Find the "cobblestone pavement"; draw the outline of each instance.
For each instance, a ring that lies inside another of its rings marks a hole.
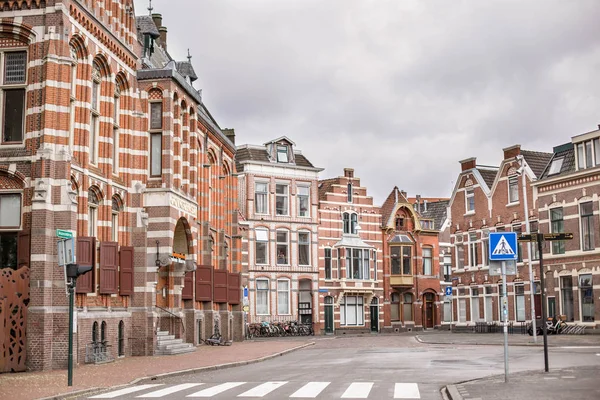
[[[450,333],[446,331],[426,331],[417,333],[417,338],[420,342],[430,344],[453,344],[476,345],[499,345],[503,346],[503,333]],[[552,347],[573,346],[600,346],[600,334],[587,334],[585,335],[547,335],[548,346]],[[537,336],[537,344],[531,335],[515,334],[508,335],[508,340],[509,346],[517,345],[528,346],[543,346],[543,336]]]

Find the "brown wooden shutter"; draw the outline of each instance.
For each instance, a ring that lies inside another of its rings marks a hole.
[[[227,283],[228,273],[226,270],[214,270],[213,274],[214,278],[213,293],[213,301],[217,303],[226,303],[228,299],[228,287]]]
[[[198,265],[196,272],[196,301],[212,301],[212,289],[213,269],[211,265]]]
[[[241,291],[241,277],[240,273],[229,273],[228,278],[228,302],[233,305],[236,305],[240,303]]]
[[[100,247],[100,267],[99,274],[100,294],[114,294],[118,293],[118,242],[101,242]]]
[[[133,267],[134,259],[134,248],[122,246],[120,249],[119,258],[119,294],[124,296],[128,295],[132,295],[134,291],[134,265]]]
[[[18,233],[17,254],[17,258],[18,268],[25,266],[30,266],[30,261],[31,245],[30,247],[31,236],[30,231],[22,231]]]
[[[95,284],[95,237],[77,237],[77,243],[76,258],[78,266],[92,266],[92,270],[77,279],[76,288],[76,293],[89,293],[94,292]]]
[[[193,298],[194,273],[191,271],[185,274],[184,281],[184,285],[182,291],[182,299],[185,300],[192,300]]]

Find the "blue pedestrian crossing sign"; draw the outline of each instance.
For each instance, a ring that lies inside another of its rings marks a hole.
[[[494,232],[489,234],[489,259],[492,261],[513,260],[517,260],[517,234],[514,232]]]

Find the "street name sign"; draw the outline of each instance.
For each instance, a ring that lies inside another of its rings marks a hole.
[[[489,234],[489,244],[490,242],[489,251],[489,259],[492,261],[496,261],[517,260],[517,234],[514,232],[493,232]]]
[[[543,240],[546,241],[573,240],[573,233],[548,233],[543,235]],[[538,238],[538,235],[534,233],[535,234],[522,234],[518,237],[518,241],[527,242],[537,242]]]
[[[66,230],[56,229],[56,235],[58,238],[67,239],[73,238],[73,233],[69,231]]]

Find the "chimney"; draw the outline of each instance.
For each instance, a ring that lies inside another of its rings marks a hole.
[[[162,15],[159,13],[153,13],[152,16],[151,16],[158,30],[161,26],[162,28]]]
[[[460,165],[461,163],[461,171],[463,171],[463,172],[470,169],[474,169],[476,166],[476,158],[474,157],[466,159],[459,161]]]
[[[417,212],[421,212],[420,206],[421,196],[417,194],[415,197],[416,197],[416,208]]]
[[[224,128],[226,129],[222,129],[222,131],[229,140],[234,144],[235,144],[235,133],[234,129],[230,129]]]
[[[162,26],[158,28],[160,35],[161,46],[162,46],[165,51],[167,51],[167,28],[164,26]]]
[[[423,211],[427,211],[427,202],[428,204],[427,200],[423,200]]]
[[[354,178],[354,169],[350,168],[344,168],[344,177],[350,178]]]
[[[504,160],[512,159],[514,158],[522,152],[520,150],[522,145],[518,144],[503,149],[504,155]]]

